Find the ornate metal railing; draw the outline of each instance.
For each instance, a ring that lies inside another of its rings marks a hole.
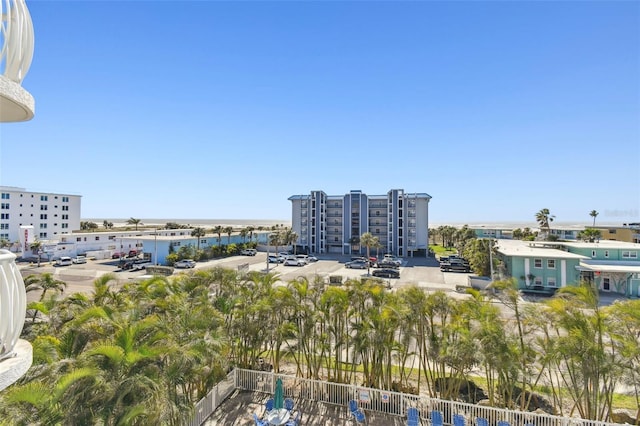
[[[24,284],[22,277],[15,262],[16,255],[6,250],[0,250],[0,362],[5,358],[13,356],[13,351],[22,331],[25,319],[26,307],[26,296]]]

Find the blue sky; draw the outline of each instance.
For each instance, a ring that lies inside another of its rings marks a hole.
[[[357,189],[380,195],[393,188],[431,194],[430,220],[435,223],[532,221],[540,208],[549,208],[559,222],[591,222],[589,211],[599,210],[598,222],[621,223],[640,219],[640,3],[631,1],[532,1],[528,2],[334,1],[27,1],[34,23],[36,44],[33,63],[22,85],[37,101],[33,121],[0,125],[0,183],[34,190],[83,195],[82,218],[291,219],[289,196],[321,189],[333,196]]]

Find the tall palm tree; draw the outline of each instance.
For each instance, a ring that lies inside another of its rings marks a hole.
[[[212,230],[213,233],[217,235],[218,241],[218,247],[222,246],[221,245],[221,236],[224,231],[224,228],[220,225],[216,225]]]
[[[223,232],[227,235],[228,239],[227,240],[227,245],[230,245],[230,238],[233,232],[233,227],[229,226],[225,227],[224,226]]]
[[[192,230],[191,235],[192,236],[197,238],[197,249],[199,252],[200,248],[200,238],[206,235],[206,232],[204,228],[200,227],[197,227]]]
[[[592,210],[589,214],[593,219],[593,225],[591,226],[595,227],[595,224],[596,218],[599,214],[600,213],[595,210]]]
[[[256,230],[254,226],[248,226],[245,228],[248,234],[249,238],[249,242],[252,242],[253,237],[254,233],[255,229]]]
[[[541,230],[545,232],[548,237],[550,230],[550,223],[554,220],[555,216],[551,214],[548,208],[544,208],[535,214],[535,218],[539,225]]]
[[[370,248],[375,247],[379,244],[379,239],[371,234],[370,232],[366,232],[361,235],[360,240],[360,244],[366,247],[367,259],[367,273],[369,276],[370,270]]]
[[[128,219],[126,223],[129,225],[135,225],[135,229],[137,232],[138,228],[138,225],[143,225],[143,222],[142,224],[141,219],[138,219],[131,217],[132,218]]]

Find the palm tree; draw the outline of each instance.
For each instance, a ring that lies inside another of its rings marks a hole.
[[[550,214],[549,209],[543,207],[540,211],[536,213],[535,217],[540,227],[541,231],[544,231],[548,237],[550,230],[550,223],[554,220],[555,216]]]
[[[242,228],[239,233],[243,241],[243,243],[246,243],[246,238],[248,234],[248,232],[247,228]]]
[[[249,238],[249,242],[252,242],[253,237],[254,233],[255,229],[256,230],[254,226],[248,226],[245,228],[248,234]]]
[[[218,239],[218,246],[220,249],[221,243],[221,236],[224,231],[224,229],[221,225],[217,225],[212,229],[212,233],[216,234]]]
[[[367,255],[367,273],[369,276],[370,270],[370,248],[375,247],[379,244],[379,239],[371,234],[370,232],[365,232],[367,233],[362,234],[360,238],[360,244],[366,247]]]
[[[595,210],[592,210],[589,214],[593,219],[593,225],[591,226],[595,227],[595,222],[596,218],[599,214],[600,213]]]
[[[129,225],[135,225],[135,229],[137,232],[138,228],[138,225],[143,225],[143,222],[142,224],[141,219],[138,219],[131,217],[132,218],[128,219],[126,223]]]
[[[192,230],[191,235],[192,236],[197,238],[197,249],[199,252],[200,248],[200,238],[206,235],[206,233],[205,229],[200,227],[197,227]]]
[[[26,277],[24,281],[25,285],[25,292],[42,290],[38,302],[29,306],[34,310],[32,321],[35,322],[38,310],[43,307],[42,303],[45,299],[46,293],[49,291],[53,291],[61,294],[65,289],[67,284],[63,281],[56,279],[52,273],[44,273],[40,274],[33,274]]]
[[[30,250],[31,248],[32,252],[36,252],[38,256],[38,262],[37,266],[40,267],[41,261],[41,249],[43,244],[40,240],[36,239],[30,244]]]
[[[228,239],[227,240],[227,245],[230,245],[230,238],[233,232],[233,227],[229,226],[225,227],[224,226],[223,231],[226,235],[227,234]]]

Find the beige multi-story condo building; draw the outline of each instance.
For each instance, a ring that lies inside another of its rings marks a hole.
[[[292,230],[298,234],[297,246],[302,250],[316,253],[365,254],[366,248],[359,243],[361,235],[368,232],[379,239],[380,247],[372,249],[372,253],[389,253],[399,256],[428,256],[428,207],[431,196],[425,193],[410,193],[400,189],[391,189],[384,195],[368,195],[359,190],[353,190],[344,195],[328,195],[321,190],[313,191],[307,195],[294,195],[288,198],[292,203]]]

